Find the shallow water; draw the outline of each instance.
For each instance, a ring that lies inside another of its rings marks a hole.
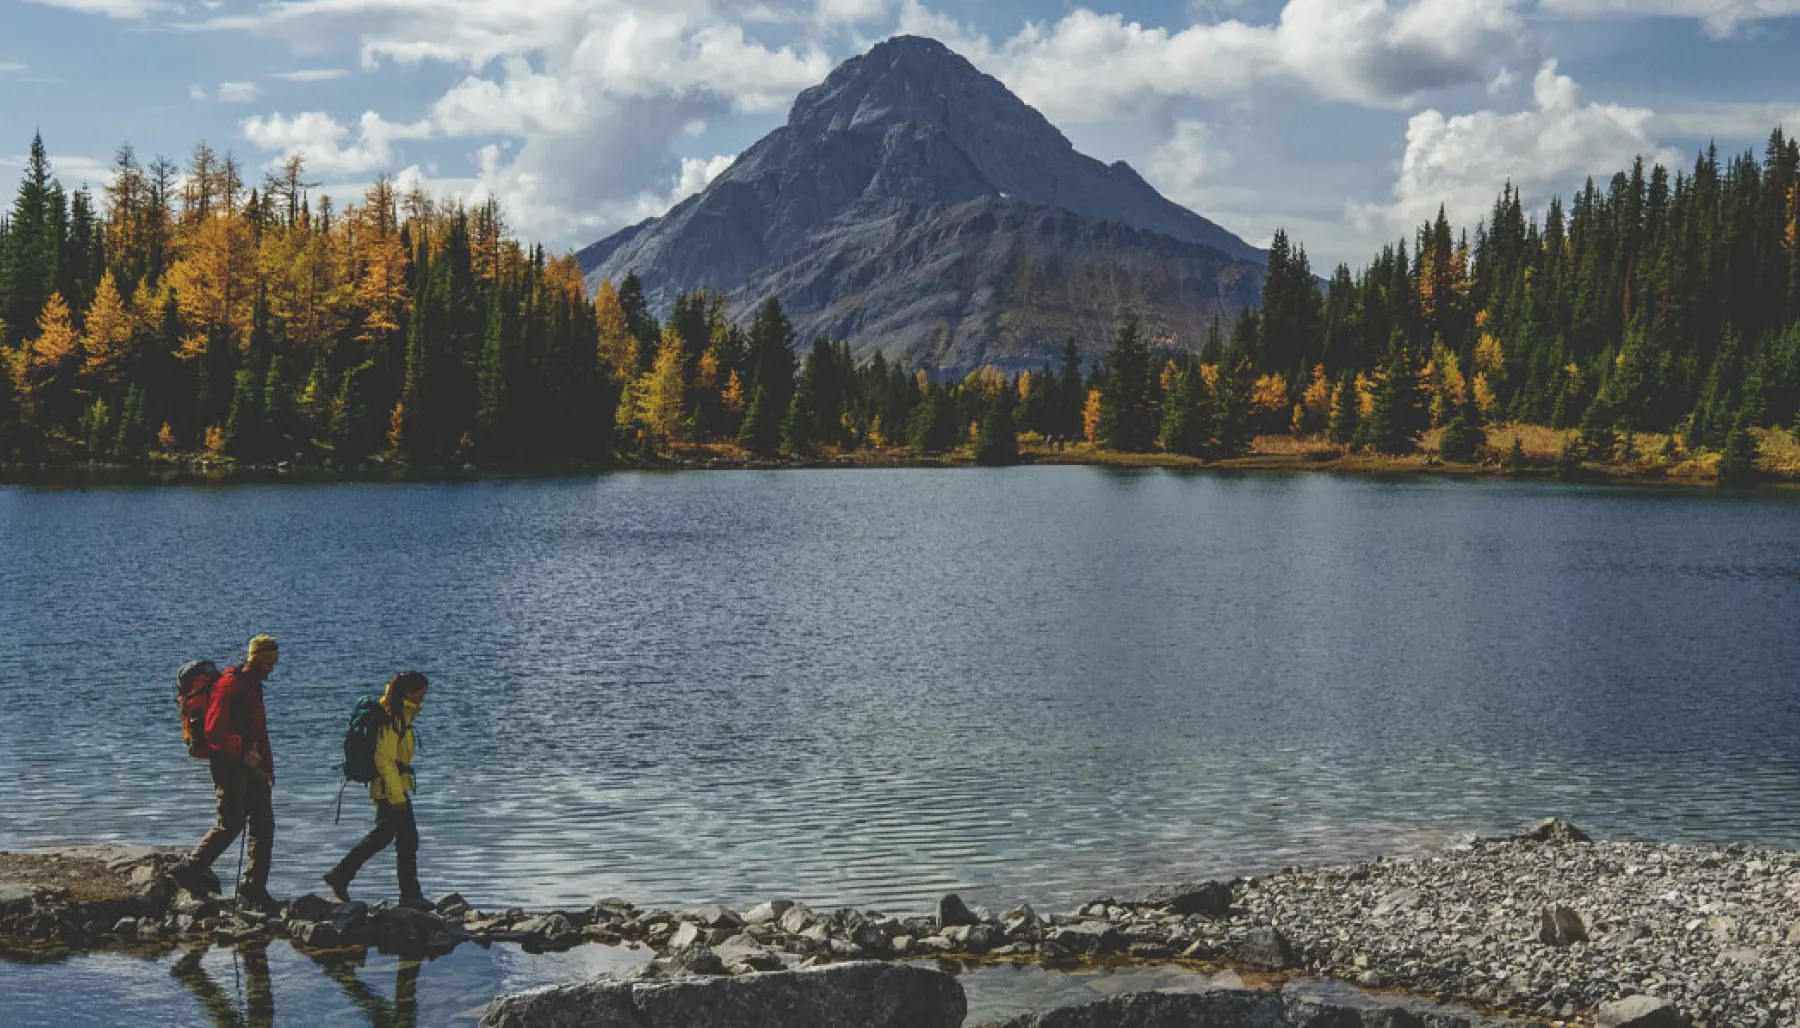
[[[8,1028],[130,1022],[143,1028],[205,1024],[254,1028],[272,1025],[370,1024],[374,1028],[475,1025],[485,1004],[497,995],[604,974],[621,975],[649,958],[648,952],[587,945],[562,954],[525,955],[513,945],[465,946],[449,956],[423,963],[372,954],[358,959],[308,957],[281,943],[239,952],[224,948],[134,956],[98,954],[35,967],[0,960],[0,1011]],[[1090,968],[1069,972],[1028,965],[963,966],[946,961],[929,964],[957,973],[969,1004],[968,1024],[1100,1000],[1114,995],[1147,991],[1201,992],[1219,988],[1280,987],[1299,996],[1350,1005],[1391,1005],[1395,997],[1374,997],[1335,982],[1244,980],[1233,972],[1205,973],[1173,965]]]
[[[330,817],[341,726],[354,698],[404,667],[433,676],[418,765],[426,888],[461,891],[479,906],[584,904],[606,894],[655,905],[747,904],[773,896],[914,912],[950,890],[997,909],[1023,898],[1048,907],[1135,884],[1413,850],[1555,812],[1607,835],[1800,843],[1795,670],[1800,664],[1800,503],[1790,496],[1553,485],[1048,469],[683,474],[445,484],[0,490],[0,848],[105,839],[190,845],[211,817],[206,771],[182,753],[172,702],[173,669],[195,655],[231,660],[257,631],[281,637],[284,660],[267,693],[278,767],[275,891],[302,892],[368,825],[367,801],[349,796],[342,825]],[[391,863],[379,857],[361,887],[374,896],[392,892]]]

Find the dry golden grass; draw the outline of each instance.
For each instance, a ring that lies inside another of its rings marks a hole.
[[[1331,443],[1321,435],[1294,436],[1286,434],[1256,436],[1252,443],[1252,453],[1258,455],[1282,456],[1293,455],[1316,459],[1339,456],[1344,453],[1344,448]]]
[[[1788,474],[1800,473],[1800,439],[1791,431],[1783,429],[1770,429],[1758,431],[1761,456],[1757,466],[1764,470]]]
[[[1561,453],[1569,439],[1576,434],[1573,430],[1560,430],[1542,426],[1521,424],[1492,425],[1488,430],[1488,446],[1503,456],[1510,453],[1515,439],[1519,442],[1527,458],[1535,462],[1552,463]]]

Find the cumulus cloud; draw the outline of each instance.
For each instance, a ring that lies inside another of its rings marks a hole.
[[[318,111],[289,118],[277,114],[244,121],[245,137],[278,157],[300,152],[321,173],[361,174],[400,159],[393,144],[404,139],[473,140],[477,179],[507,205],[520,231],[561,245],[590,242],[598,234],[663,211],[716,161],[680,156],[674,148],[688,128],[734,113],[782,110],[799,91],[822,80],[834,63],[819,44],[803,40],[772,46],[752,37],[743,21],[775,21],[779,11],[748,12],[727,0],[538,0],[500,5],[487,0],[290,0],[246,14],[211,19],[195,27],[256,32],[288,40],[298,49],[353,40],[366,67],[431,62],[461,66],[466,72],[430,104],[418,121],[394,123],[372,112],[351,128]],[[853,1],[831,5],[832,17],[859,17],[878,5]],[[813,0],[787,9],[792,24],[814,18]]]
[[[1773,129],[1781,127],[1791,135],[1800,131],[1800,101],[1779,101],[1775,102],[1714,103],[1691,106],[1677,111],[1659,112],[1653,122],[1659,132],[1678,137],[1706,139],[1759,141],[1767,138]]]
[[[1300,89],[1326,99],[1380,107],[1405,106],[1424,91],[1489,78],[1501,61],[1519,51],[1524,28],[1520,0],[1288,0],[1275,23],[1255,25],[1229,18],[1172,31],[1081,7],[1052,24],[1032,23],[999,45],[914,0],[908,0],[901,14],[901,29],[941,37],[1056,121],[1097,122],[1140,113],[1177,98],[1243,100],[1271,87]]]
[[[1448,117],[1436,110],[1421,111],[1410,119],[1405,155],[1391,203],[1350,205],[1351,221],[1368,230],[1381,226],[1401,232],[1431,218],[1443,204],[1454,222],[1471,223],[1487,214],[1502,186],[1510,180],[1530,205],[1545,202],[1552,193],[1567,190],[1587,174],[1608,174],[1630,164],[1638,156],[1674,164],[1682,155],[1657,145],[1653,130],[1656,115],[1650,109],[1586,102],[1578,85],[1551,61],[1542,65],[1533,82],[1534,110],[1511,114],[1486,111]]]
[[[1701,21],[1709,34],[1718,37],[1731,35],[1742,23],[1800,14],[1800,0],[1542,0],[1540,10],[1551,14],[1582,18],[1613,16],[1652,16],[1686,18]]]
[[[430,138],[432,130],[428,122],[409,125],[389,123],[376,112],[364,112],[358,124],[357,139],[350,143],[350,130],[326,113],[314,111],[288,118],[279,113],[245,119],[241,126],[244,136],[261,149],[278,153],[282,157],[297,155],[303,157],[311,170],[329,175],[358,174],[389,168],[395,161],[394,142]]]
[[[1211,126],[1201,121],[1183,120],[1178,122],[1167,140],[1149,156],[1145,166],[1146,177],[1161,193],[1194,209],[1210,207],[1211,193],[1218,176],[1233,165],[1232,155],[1219,146]]]

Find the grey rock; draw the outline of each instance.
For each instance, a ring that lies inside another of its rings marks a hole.
[[[1241,942],[1231,949],[1230,958],[1233,962],[1247,966],[1267,970],[1282,970],[1294,967],[1299,962],[1289,942],[1281,932],[1271,927],[1260,927],[1251,930]]]
[[[1219,916],[1228,913],[1232,902],[1232,893],[1229,885],[1216,881],[1184,883],[1154,890],[1142,897],[1138,905],[1167,909],[1174,914]]]
[[[1564,947],[1589,940],[1589,934],[1584,920],[1576,911],[1566,906],[1559,905],[1544,909],[1540,914],[1538,935],[1539,941],[1546,945]]]
[[[1437,1017],[1429,1021],[1400,1007],[1365,1009],[1310,1002],[1268,991],[1221,990],[1203,993],[1136,993],[985,1024],[979,1028],[1429,1028],[1469,1028],[1468,1020]]]
[[[290,925],[290,933],[295,941],[309,948],[329,948],[342,944],[342,937],[331,921],[314,922],[299,921]]]
[[[726,940],[714,949],[715,954],[729,967],[740,965],[762,972],[782,970],[784,964],[779,955],[768,950],[747,935],[738,935]]]
[[[700,943],[702,939],[702,932],[695,924],[683,922],[676,930],[665,945],[671,951],[680,951]]]
[[[1674,1005],[1662,999],[1644,995],[1638,995],[1608,1003],[1600,1007],[1595,1016],[1597,1028],[1689,1028],[1690,1022]]]
[[[779,923],[782,929],[790,934],[800,934],[815,923],[816,919],[812,911],[803,904],[794,904],[779,916]]]
[[[959,1028],[968,1010],[961,986],[954,978],[937,970],[893,964],[857,963],[727,978],[624,982],[601,980],[537,990],[503,998],[488,1006],[480,1023],[485,1028],[773,1028],[786,1025],[813,1028]]]
[[[1519,838],[1536,842],[1556,844],[1573,844],[1590,843],[1592,838],[1569,822],[1561,818],[1545,818],[1526,825],[1519,833]]]
[[[711,929],[735,929],[743,927],[745,923],[744,919],[735,912],[727,908],[715,905],[701,908],[693,913],[694,918],[705,927]]]
[[[581,933],[560,913],[553,913],[545,916],[530,919],[516,926],[516,931],[529,937],[526,941],[527,945],[548,948],[563,948],[574,945],[582,939]]]
[[[955,894],[947,894],[938,901],[936,913],[936,925],[940,930],[955,926],[968,926],[980,923],[980,918]]]
[[[313,894],[306,894],[292,900],[287,906],[286,914],[290,920],[307,921],[322,921],[329,920],[339,905],[335,902]]]
[[[777,922],[790,909],[794,906],[793,902],[785,899],[779,899],[759,904],[749,909],[744,915],[744,922],[749,925],[756,925]]]
[[[1098,955],[1122,951],[1127,945],[1125,937],[1107,921],[1088,921],[1049,930],[1045,938],[1046,946],[1057,952],[1074,955]]]
[[[728,313],[741,319],[769,295],[780,296],[799,337],[847,339],[858,358],[880,350],[903,358],[929,355],[941,372],[961,372],[981,363],[1034,367],[1067,337],[1096,340],[1084,357],[1098,357],[1123,306],[1143,314],[1147,335],[1199,345],[1206,325],[1257,301],[1267,257],[1222,228],[1166,199],[1123,162],[1110,166],[1078,153],[1058,129],[1002,86],[936,41],[899,37],[851,60],[796,100],[787,123],[750,148],[710,185],[661,217],[626,229],[577,254],[591,289],[638,273],[651,307],[665,313],[678,293],[704,287],[728,293]],[[1097,273],[1109,283],[1104,300],[1088,284]]]

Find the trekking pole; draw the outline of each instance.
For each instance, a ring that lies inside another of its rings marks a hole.
[[[234,894],[237,898],[242,898],[243,880],[243,874],[248,832],[247,828],[240,833],[240,858]]]

